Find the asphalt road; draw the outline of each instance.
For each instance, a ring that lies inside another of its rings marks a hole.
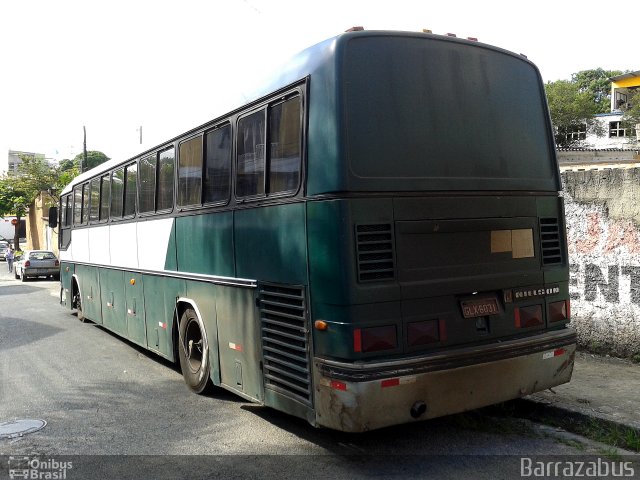
[[[213,476],[236,478],[393,478],[421,478],[437,474],[438,478],[518,478],[523,457],[538,455],[581,455],[600,452],[597,447],[549,434],[549,430],[516,419],[500,418],[481,413],[469,413],[361,434],[348,434],[315,428],[300,420],[264,407],[255,406],[221,389],[203,397],[189,392],[177,367],[93,324],[81,322],[58,304],[59,283],[48,280],[21,282],[8,275],[5,263],[0,262],[0,423],[24,419],[44,419],[48,424],[40,431],[15,438],[0,438],[0,480],[18,458],[68,459],[73,465],[65,478],[209,478]]]

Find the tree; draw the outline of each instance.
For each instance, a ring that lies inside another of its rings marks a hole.
[[[628,92],[628,102],[623,108],[622,127],[631,131],[636,131],[636,135],[640,134],[640,89],[635,89]]]
[[[552,121],[555,129],[555,138],[557,147],[569,147],[581,144],[585,138],[587,132],[600,136],[604,135],[606,130],[594,117],[595,114],[610,112],[611,88],[611,77],[619,75],[624,72],[618,71],[610,71],[597,68],[598,69],[585,70],[572,74],[571,80],[562,80],[547,83],[545,87]]]
[[[86,171],[99,165],[111,159],[103,153],[99,151],[87,151],[87,160],[85,166],[84,159],[84,153],[79,154],[73,159],[73,163],[78,166],[82,165],[82,171]]]
[[[572,74],[571,82],[577,84],[579,91],[588,93],[591,97],[593,102],[597,108],[595,113],[606,113],[610,111],[611,91],[611,83],[610,78],[622,74],[622,71],[610,71],[597,68],[598,69],[585,70]]]
[[[15,230],[14,240],[15,248],[19,249],[19,238],[18,231],[20,219],[26,216],[29,206],[41,191],[47,191],[57,204],[59,192],[79,173],[77,167],[65,165],[65,168],[49,166],[45,161],[26,155],[21,157],[21,162],[18,166],[17,174],[0,178],[0,216],[11,214],[16,216],[18,223]]]
[[[586,91],[581,91],[579,86],[575,81],[559,80],[554,82],[548,82],[545,87],[552,123],[555,129],[555,140],[557,147],[570,147],[580,143],[584,138],[581,132],[591,131],[602,135],[601,128],[592,116],[598,111],[598,106],[593,100],[592,94]]]

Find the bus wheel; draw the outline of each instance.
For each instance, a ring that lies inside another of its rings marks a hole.
[[[76,283],[74,283],[72,306],[76,308],[76,313],[78,320],[84,323],[86,321],[86,317],[84,315],[82,308],[82,302],[80,292],[78,287]]]
[[[209,368],[209,362],[208,347],[204,333],[204,327],[193,309],[187,308],[180,318],[178,346],[180,366],[184,379],[189,388],[196,393],[202,393],[210,387]]]

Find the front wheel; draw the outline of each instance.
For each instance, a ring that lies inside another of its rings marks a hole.
[[[196,393],[203,393],[209,388],[211,384],[209,376],[209,352],[203,325],[193,309],[187,308],[180,318],[178,346],[180,366],[184,379],[189,388]]]

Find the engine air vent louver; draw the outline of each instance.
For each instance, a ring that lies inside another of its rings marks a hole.
[[[561,264],[563,260],[559,222],[557,218],[540,218],[540,235],[542,254],[542,262],[544,266]]]
[[[394,248],[394,242],[392,226],[389,224],[374,224],[372,225],[356,225],[357,260],[358,280],[362,282],[386,281],[395,279]]]
[[[296,287],[264,284],[261,285],[259,298],[263,352],[265,387],[307,405],[312,405],[312,394],[308,339],[308,324],[304,291],[303,287]]]

